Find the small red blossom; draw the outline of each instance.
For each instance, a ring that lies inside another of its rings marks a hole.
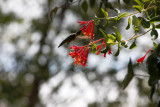
[[[114,53],[111,52],[111,48],[110,47],[108,53],[109,55]]]
[[[101,50],[103,48],[104,45],[106,49],[106,42],[105,42],[105,38],[102,38],[93,42],[93,43],[96,43],[102,40],[103,40],[102,44],[100,44],[97,46],[97,53],[96,54],[99,55],[101,51]],[[103,54],[104,57],[106,57],[106,53]],[[110,50],[110,53],[112,54],[111,50]],[[104,44],[105,44],[105,45]]]
[[[69,48],[74,50],[74,51],[69,53],[69,54],[73,59],[74,57],[74,64],[77,65],[88,66],[86,65],[89,51],[89,47],[87,46],[88,45],[79,47],[75,45],[72,47]]]
[[[150,50],[151,49],[149,49],[144,56],[138,59],[137,58],[137,63],[141,64]]]
[[[97,47],[97,53],[95,54],[99,55],[101,51],[101,49],[102,49],[105,42],[105,41],[104,39],[101,45],[100,43]],[[105,54],[104,57],[106,57]]]
[[[85,34],[87,36],[91,35],[91,39],[93,39],[93,37],[94,33],[93,35],[94,24],[93,20],[89,20],[91,21],[79,21],[77,22],[81,24],[79,25],[84,25],[79,29],[82,30],[83,34]]]
[[[103,56],[106,57],[106,53],[104,53]]]

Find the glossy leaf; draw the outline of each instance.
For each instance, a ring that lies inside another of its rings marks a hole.
[[[151,32],[151,36],[153,39],[157,39],[158,38],[158,34],[157,30],[153,28]]]
[[[120,42],[118,45],[118,49],[115,55],[116,56],[118,56],[120,52]]]
[[[158,46],[154,41],[153,43],[153,44],[155,47],[156,49]]]
[[[119,20],[124,17],[128,15],[130,13],[125,12],[123,13],[118,16],[118,20]]]
[[[156,22],[160,22],[160,15],[154,17],[149,21],[153,23]]]
[[[103,13],[106,19],[108,18],[108,14],[102,7],[101,10]]]
[[[118,27],[113,26],[116,36],[117,41],[120,42],[122,37],[118,29],[116,28]]]
[[[137,5],[134,5],[132,6],[135,11],[139,11],[141,14],[142,10],[142,7]]]
[[[113,17],[109,18],[108,17],[107,21],[117,21],[118,20],[118,16]]]
[[[81,5],[83,12],[84,10],[85,15],[88,9],[88,5],[86,0],[81,4],[83,5]]]
[[[138,27],[140,22],[138,18],[134,15],[133,17],[132,15],[132,25],[134,30],[138,31],[140,29]]]
[[[118,14],[120,14],[120,10],[116,8],[113,10]]]
[[[147,18],[138,17],[139,21],[140,20],[142,19],[141,24],[142,25],[144,29],[150,28],[150,24],[149,20],[145,19]]]
[[[107,43],[111,45],[115,45],[113,44],[116,40],[116,37],[110,34],[108,34],[108,38]]]
[[[104,30],[100,28],[101,29],[99,29],[101,33],[102,33],[105,38],[106,43],[110,45],[115,45],[113,44],[116,40],[116,37],[115,36],[110,34],[106,34]]]
[[[130,27],[131,23],[131,17],[129,17],[128,20],[128,24],[126,28],[127,31]]]
[[[91,49],[91,53],[96,53],[97,49],[97,45],[94,43],[93,42]]]
[[[133,78],[134,76],[133,67],[131,59],[130,60],[128,66],[128,71],[123,81],[123,85],[122,88],[125,89],[129,84]]]
[[[136,3],[143,8],[144,8],[144,4],[142,0],[135,0]]]
[[[108,36],[103,29],[99,28],[101,29],[99,29],[101,33],[102,33],[105,38],[106,42],[108,41]]]
[[[127,48],[128,46],[126,41],[122,41],[121,44],[123,47]]]
[[[136,48],[136,43],[135,42],[137,41],[134,41],[130,47],[129,49],[133,49]]]

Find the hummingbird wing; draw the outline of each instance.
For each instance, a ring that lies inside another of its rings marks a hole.
[[[70,35],[65,39],[62,41],[58,47],[58,48],[63,45],[63,44],[68,43],[72,41],[76,38],[77,35],[76,34],[72,34]]]
[[[66,43],[70,43],[71,41],[75,40],[76,37],[81,34],[81,30],[79,30],[79,31],[75,33],[70,35],[65,39],[62,41],[58,47],[58,48],[64,44]]]

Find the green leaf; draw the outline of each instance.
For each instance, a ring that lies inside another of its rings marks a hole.
[[[120,42],[118,45],[118,49],[115,55],[116,56],[118,56],[120,52]]]
[[[132,17],[132,22],[133,26],[138,26],[139,24],[139,20],[134,14]]]
[[[128,46],[126,41],[122,41],[121,44],[123,47],[127,48]]]
[[[108,36],[103,29],[99,28],[101,29],[99,29],[101,33],[102,33],[105,38],[106,42],[108,41]]]
[[[113,17],[109,18],[108,17],[107,21],[117,21],[118,20],[118,16]]]
[[[113,26],[114,30],[116,34],[116,38],[118,42],[120,42],[122,37],[118,29],[116,28],[118,27]]]
[[[106,34],[104,30],[100,28],[101,29],[99,29],[101,33],[102,33],[105,38],[106,43],[110,45],[114,45],[115,40],[116,42],[116,37],[115,36],[110,34]]]
[[[58,8],[59,7],[56,7],[52,9],[50,13],[50,17],[52,21],[53,20],[55,15],[56,15]]]
[[[116,8],[114,9],[117,14],[120,14],[120,10]]]
[[[150,24],[149,20],[145,19],[147,18],[138,17],[139,21],[140,20],[142,19],[141,24],[142,25],[144,29],[149,28],[150,28]]]
[[[134,5],[132,6],[135,11],[139,11],[141,14],[142,10],[142,7],[137,5]]]
[[[122,14],[118,16],[118,20],[119,20],[124,17],[128,15],[130,13],[125,12],[123,13]]]
[[[160,22],[160,15],[154,17],[149,21],[152,23],[156,22]]]
[[[155,28],[160,29],[160,24],[159,24],[155,26]]]
[[[136,43],[135,42],[137,41],[134,41],[130,47],[129,49],[133,49],[136,48]]]
[[[139,28],[139,23],[140,23],[139,19],[134,15],[133,17],[132,15],[132,25],[134,30],[137,31],[139,30],[138,26]]]
[[[129,84],[133,78],[134,76],[133,67],[131,59],[130,60],[128,66],[128,71],[123,81],[123,85],[122,88],[125,89]]]
[[[97,49],[97,45],[94,43],[93,42],[91,49],[91,53],[96,53]]]
[[[128,20],[128,24],[126,28],[127,31],[130,27],[131,23],[131,17],[129,17]]]
[[[153,28],[151,32],[151,36],[153,39],[157,39],[158,38],[158,34],[157,30]]]
[[[156,49],[158,46],[154,41],[153,43],[153,44],[155,47]]]
[[[81,5],[83,12],[84,10],[85,15],[88,9],[88,5],[86,0],[81,4],[83,5]]]
[[[101,10],[103,13],[106,19],[108,18],[108,14],[102,7]]]
[[[116,42],[116,37],[114,35],[108,34],[108,37],[107,44],[114,45],[115,40]]]
[[[135,0],[136,3],[143,8],[144,8],[144,4],[142,0]]]
[[[128,4],[130,1],[131,0],[123,0],[124,3]]]

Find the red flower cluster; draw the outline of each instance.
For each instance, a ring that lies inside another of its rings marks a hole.
[[[69,48],[74,50],[72,53],[71,50],[69,54],[73,59],[74,57],[74,64],[77,65],[88,66],[86,64],[88,56],[89,50],[89,49],[88,45],[79,47],[75,45],[72,47]]]
[[[150,50],[151,49],[149,49],[144,56],[138,59],[137,58],[137,63],[141,64]]]
[[[89,51],[89,46],[93,44],[94,43],[98,43],[96,42],[102,41],[101,44],[100,43],[97,47],[97,51],[96,54],[99,55],[102,49],[102,48],[106,48],[106,43],[105,38],[101,38],[101,39],[94,41],[90,42],[92,41],[90,41],[89,45],[81,46],[72,45],[74,46],[69,48],[72,50],[73,50],[75,51],[70,51],[69,55],[73,58],[74,58],[74,64],[77,65],[88,66],[86,65]],[[78,23],[81,23],[79,24],[84,25],[79,29],[83,32],[82,33],[89,37],[90,35],[92,40],[93,40],[94,33],[93,35],[94,24],[93,20],[89,20],[91,21],[78,21]],[[111,47],[108,52],[108,54],[112,54],[111,49]],[[103,56],[106,57],[106,53],[105,52]]]
[[[101,49],[103,48],[103,46],[105,46],[106,49],[106,42],[105,42],[105,39],[104,38],[94,41],[94,43],[99,42],[99,41],[103,40],[103,42],[97,46],[97,53],[96,54],[99,55],[101,51]],[[111,48],[109,48],[108,54],[114,54],[111,52]],[[105,52],[103,56],[106,57],[106,53]],[[104,45],[105,44],[105,45]]]
[[[103,47],[103,46],[105,42],[105,41],[104,39],[101,45],[100,43],[97,47],[97,53],[95,54],[99,55],[100,52]]]
[[[93,35],[94,24],[93,20],[89,20],[91,21],[79,21],[77,22],[81,24],[79,25],[84,25],[79,29],[82,30],[83,34],[85,34],[87,36],[91,35],[91,39],[93,39],[93,37],[94,33]]]

